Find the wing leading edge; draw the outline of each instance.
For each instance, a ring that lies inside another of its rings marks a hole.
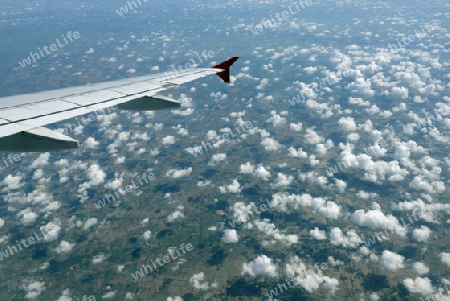
[[[0,98],[0,151],[40,152],[70,149],[79,147],[78,141],[60,133],[43,127],[42,126],[110,107],[115,106],[120,109],[128,110],[152,111],[176,107],[180,107],[180,102],[158,94],[161,91],[214,74],[218,75],[224,82],[230,83],[229,72],[230,67],[239,57],[234,57],[210,68],[196,68],[168,73],[157,74],[89,85],[46,91],[30,94],[24,94]]]

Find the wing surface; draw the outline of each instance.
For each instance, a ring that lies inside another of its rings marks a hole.
[[[229,67],[238,59],[234,57],[212,68],[195,68],[184,70],[144,76],[94,84],[13,96],[0,98],[0,151],[45,151],[58,150],[78,147],[78,141],[59,133],[42,127],[46,125],[117,105],[118,109],[133,110],[155,110],[180,106],[179,102],[158,94],[160,92],[216,73],[225,81],[221,74],[229,72]]]

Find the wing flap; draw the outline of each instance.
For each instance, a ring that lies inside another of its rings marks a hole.
[[[179,107],[182,105],[174,99],[158,94],[151,96],[146,96],[129,101],[118,105],[117,108],[123,110],[146,111],[155,111],[160,110],[177,107]]]
[[[79,142],[71,138],[58,132],[39,127],[24,132],[20,132],[10,136],[0,138],[0,151],[9,151],[14,152],[18,151],[31,152],[40,152],[62,150],[78,148]]]

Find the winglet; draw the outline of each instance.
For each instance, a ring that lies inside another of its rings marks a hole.
[[[230,67],[234,62],[238,60],[239,57],[233,57],[225,61],[220,63],[212,67],[213,68],[221,69],[225,70],[218,73],[217,74],[224,82],[229,83],[230,81]]]

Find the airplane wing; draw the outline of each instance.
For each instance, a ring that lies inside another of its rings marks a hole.
[[[0,151],[38,152],[71,149],[80,146],[77,140],[42,126],[71,118],[116,105],[118,109],[151,111],[180,106],[180,102],[158,94],[158,92],[216,73],[223,81],[230,82],[229,73],[229,68],[239,57],[234,57],[210,68],[193,68],[185,70],[169,72],[94,84],[40,92],[0,98]]]

